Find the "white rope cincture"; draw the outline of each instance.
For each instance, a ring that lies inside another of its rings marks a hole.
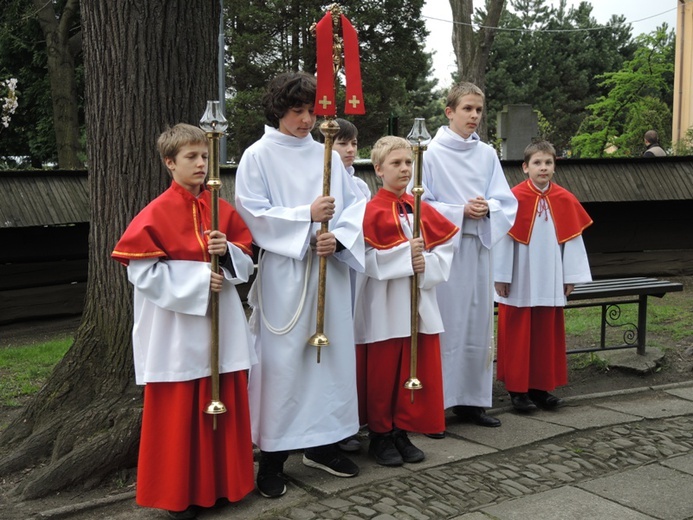
[[[284,335],[290,332],[296,326],[304,308],[309,277],[312,265],[313,252],[311,247],[308,252],[308,259],[306,263],[306,269],[304,275],[304,281],[301,296],[299,300],[298,306],[293,316],[285,326],[281,327],[274,327],[265,316],[262,295],[261,277],[260,272],[264,250],[260,250],[258,261],[257,288],[257,297],[258,305],[263,324],[269,331],[276,335]]]

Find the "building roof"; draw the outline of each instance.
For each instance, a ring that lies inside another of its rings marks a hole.
[[[554,181],[574,193],[581,202],[617,202],[693,200],[693,157],[683,157],[608,159],[558,159]],[[0,229],[5,228],[66,225],[89,221],[89,197],[86,171],[47,170],[43,171],[0,171]],[[511,187],[526,178],[522,171],[521,161],[502,161],[502,166]],[[221,197],[234,202],[234,167],[224,167],[221,173],[222,180]],[[355,165],[358,175],[367,181],[372,190],[379,184],[370,164],[361,161]]]

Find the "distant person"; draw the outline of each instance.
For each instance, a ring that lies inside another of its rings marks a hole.
[[[660,146],[658,137],[658,133],[654,130],[648,130],[644,135],[644,140],[646,147],[643,157],[662,157],[667,155],[664,149]]]
[[[528,146],[524,153],[523,171],[529,178],[511,189],[519,203],[515,223],[508,233],[493,249],[494,275],[498,306],[497,364],[497,379],[503,381],[510,396],[512,405],[518,412],[530,412],[538,408],[555,410],[563,401],[549,392],[567,383],[567,361],[563,307],[575,284],[591,281],[590,269],[582,235],[583,230],[591,224],[592,220],[572,193],[552,182],[556,164],[555,149],[549,142],[541,141]]]

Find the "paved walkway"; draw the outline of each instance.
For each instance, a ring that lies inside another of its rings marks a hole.
[[[291,481],[286,496],[271,501],[254,492],[239,503],[201,512],[199,520],[228,519],[349,519],[388,520],[393,519],[516,520],[600,520],[693,519],[693,382],[567,399],[567,406],[553,412],[540,411],[523,417],[507,409],[492,410],[503,422],[502,428],[488,429],[460,423],[450,416],[445,440],[434,440],[412,434],[412,441],[426,452],[426,461],[391,469],[377,465],[363,453],[355,457],[362,473],[354,479],[340,479],[302,465],[300,454],[292,454],[284,468]],[[71,512],[47,511],[35,518],[150,520],[167,518],[163,512],[136,507],[132,495],[111,498],[99,507],[71,508]]]

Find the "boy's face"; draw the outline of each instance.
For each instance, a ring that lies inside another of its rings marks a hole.
[[[383,188],[395,194],[399,197],[404,193],[411,178],[412,174],[412,153],[410,149],[404,148],[394,150],[387,155],[380,165],[375,165],[376,174],[383,180]]]
[[[166,158],[165,163],[168,169],[172,172],[173,180],[195,196],[199,195],[201,188],[205,181],[208,170],[208,145],[200,143],[198,144],[189,144],[182,147],[174,158]]]
[[[313,104],[303,104],[289,109],[279,121],[279,130],[281,133],[299,138],[305,138],[312,130],[316,121],[316,117]]]
[[[536,187],[543,189],[548,185],[554,175],[555,167],[555,161],[553,155],[545,152],[537,152],[531,156],[528,163],[523,162],[523,170],[525,174],[527,174]]]
[[[458,105],[454,110],[450,107],[445,107],[445,114],[449,120],[450,129],[464,138],[468,138],[472,133],[476,131],[481,121],[483,109],[483,98],[476,94],[469,94],[460,98]]]
[[[358,142],[356,137],[349,139],[337,139],[333,144],[333,149],[338,152],[345,167],[346,168],[352,166],[357,154]]]

